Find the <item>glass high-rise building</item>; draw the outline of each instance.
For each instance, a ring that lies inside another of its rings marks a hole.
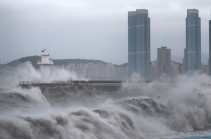
[[[149,79],[150,77],[150,19],[148,16],[148,10],[144,9],[137,9],[136,11],[132,11],[128,12],[128,67],[129,75],[130,75],[134,72],[138,73],[139,74],[146,79]]]
[[[132,73],[135,72],[135,25],[136,13],[135,11],[132,11],[128,12],[128,71],[130,77]]]
[[[187,65],[186,63],[187,61],[187,54],[186,56],[187,52],[186,54],[186,48],[184,48],[184,53],[183,66],[183,73],[185,73]]]
[[[201,20],[199,16],[199,11],[196,9],[189,9],[187,10],[186,27],[186,62],[185,60],[186,66],[186,70],[187,72],[192,71],[196,71],[201,69]]]
[[[208,63],[209,67],[208,66],[209,69],[209,75],[211,75],[211,20],[209,20],[209,65]]]

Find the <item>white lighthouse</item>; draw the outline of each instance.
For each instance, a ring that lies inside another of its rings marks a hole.
[[[44,80],[48,80],[49,76],[50,76],[53,64],[53,61],[49,58],[49,54],[46,49],[45,49],[41,51],[41,60],[38,61],[37,64],[40,65],[40,69],[43,81]]]

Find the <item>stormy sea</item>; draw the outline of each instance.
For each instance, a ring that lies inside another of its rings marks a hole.
[[[41,88],[37,87],[25,88],[18,87],[17,80],[26,80],[38,78],[38,74],[29,67],[20,71],[29,70],[31,75],[21,74],[4,77],[1,77],[0,102],[0,139],[196,139],[211,138],[211,78],[203,74],[183,75],[177,77],[173,79],[162,78],[148,83],[142,82],[135,77],[131,79],[131,82],[125,82],[119,91],[111,92],[102,91],[91,88],[64,87],[58,86],[51,87],[45,86]]]

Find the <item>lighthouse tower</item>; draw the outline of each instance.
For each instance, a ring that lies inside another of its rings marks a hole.
[[[42,77],[42,79],[47,80],[48,80],[49,76],[50,76],[53,64],[53,61],[49,58],[49,54],[46,49],[45,49],[41,51],[41,60],[38,61],[37,64],[40,65],[40,69]]]

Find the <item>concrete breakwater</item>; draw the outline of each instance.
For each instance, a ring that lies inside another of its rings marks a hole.
[[[116,81],[98,80],[96,81],[92,80],[88,81],[82,80],[76,80],[74,81],[66,81],[68,82],[62,81],[35,81],[37,82],[31,81],[21,81],[19,85],[21,86],[19,87],[25,88],[38,87],[42,90],[47,87],[47,88],[52,87],[61,87],[72,90],[84,90],[89,89],[94,90],[105,91],[112,92],[120,90],[124,82],[125,81]]]

